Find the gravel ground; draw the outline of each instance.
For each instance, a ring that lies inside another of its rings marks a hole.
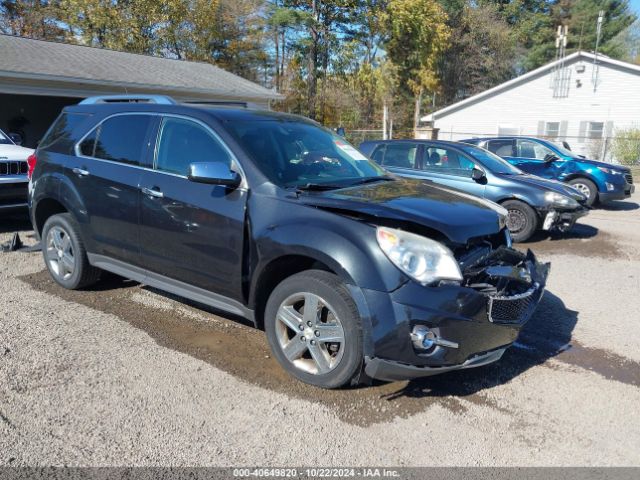
[[[94,289],[80,292],[63,291],[48,279],[39,253],[0,253],[0,465],[62,465],[85,466],[141,465],[290,466],[423,465],[640,466],[640,236],[640,194],[631,200],[593,211],[569,234],[540,238],[526,246],[553,265],[546,296],[516,345],[496,365],[410,382],[380,383],[356,389],[326,392],[290,380],[271,358],[263,333],[140,285],[109,276]],[[6,241],[18,229],[27,243],[33,243],[28,224],[17,217],[0,220],[0,242]]]

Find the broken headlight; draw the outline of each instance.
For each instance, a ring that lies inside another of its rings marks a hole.
[[[549,191],[545,193],[545,201],[550,204],[554,207],[565,208],[579,208],[579,203],[574,199],[559,193]]]
[[[449,280],[462,281],[462,276],[459,266],[452,252],[445,246],[438,242],[422,236],[400,230],[383,227],[377,227],[377,240],[380,247],[393,264],[410,277],[421,284],[426,285],[438,280]]]

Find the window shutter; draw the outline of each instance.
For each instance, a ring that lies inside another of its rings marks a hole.
[[[568,125],[568,121],[561,121],[560,124],[559,133],[559,137],[563,139],[565,139],[565,138],[567,134]]]
[[[581,121],[579,125],[578,143],[584,143],[586,134],[587,125],[588,121]]]
[[[543,121],[538,121],[537,134],[537,136],[543,136],[545,133],[545,122]]]

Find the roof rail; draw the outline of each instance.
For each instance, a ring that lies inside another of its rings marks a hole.
[[[169,96],[159,95],[110,95],[89,97],[78,103],[81,105],[101,104],[118,103],[149,103],[169,105],[177,104],[178,103]]]

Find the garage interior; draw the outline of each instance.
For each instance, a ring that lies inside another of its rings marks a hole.
[[[54,120],[65,106],[78,103],[80,99],[71,97],[64,97],[37,95],[25,95],[0,93],[0,129],[7,133],[19,133],[23,139],[23,147],[35,148]]]

